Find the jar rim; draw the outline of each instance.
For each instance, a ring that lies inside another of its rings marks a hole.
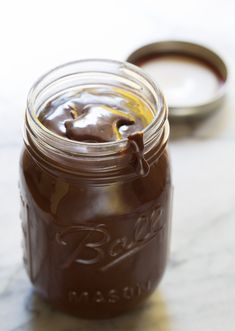
[[[34,103],[43,88],[47,87],[55,81],[51,80],[47,86],[43,85],[48,81],[46,80],[61,71],[62,74],[64,70],[69,69],[69,67],[87,65],[91,65],[92,69],[84,71],[77,71],[76,74],[83,73],[92,73],[90,72],[108,74],[108,71],[98,70],[100,65],[107,66],[113,69],[123,70],[125,74],[133,74],[133,77],[125,77],[129,80],[134,79],[136,84],[138,83],[138,79],[143,80],[143,84],[147,84],[156,103],[152,105],[157,111],[154,115],[153,119],[142,131],[144,139],[148,140],[148,133],[153,130],[159,132],[167,119],[168,113],[165,99],[161,91],[154,81],[140,68],[130,63],[107,59],[89,58],[91,59],[84,59],[68,62],[58,66],[48,71],[37,80],[32,86],[28,94],[27,103],[27,110],[26,115],[27,121],[33,124],[39,137],[45,136],[54,146],[63,143],[63,147],[72,147],[75,149],[79,147],[92,149],[96,150],[102,147],[102,150],[127,145],[128,143],[128,138],[115,141],[98,143],[84,142],[71,140],[65,137],[60,136],[46,128],[38,119]],[[57,79],[61,79],[69,76],[66,72],[63,76],[58,75]]]

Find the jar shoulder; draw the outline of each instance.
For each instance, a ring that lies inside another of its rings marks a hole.
[[[20,160],[20,183],[22,194],[27,196],[27,199],[43,211],[52,215],[56,218],[62,220],[68,217],[75,220],[80,219],[87,220],[99,217],[101,218],[112,215],[116,216],[129,214],[139,210],[150,208],[150,209],[156,205],[167,203],[171,188],[171,178],[168,154],[166,150],[157,161],[151,167],[149,174],[145,177],[137,177],[132,180],[123,180],[102,184],[94,184],[83,182],[74,176],[53,175],[38,165],[25,148],[22,152]]]

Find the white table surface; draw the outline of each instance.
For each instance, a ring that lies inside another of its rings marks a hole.
[[[22,1],[9,0],[0,2],[0,199],[0,331],[80,331],[85,330],[100,331],[124,330],[149,331],[209,331],[234,330],[235,318],[235,138],[235,37],[235,4],[234,0],[215,1],[203,0],[192,1],[188,0],[142,0],[112,0]],[[172,127],[170,144],[174,183],[175,187],[171,255],[167,271],[158,289],[143,308],[122,317],[107,321],[85,321],[60,314],[41,302],[32,292],[31,286],[23,270],[20,245],[21,235],[17,181],[18,177],[18,159],[22,142],[21,130],[27,93],[31,85],[42,73],[59,64],[72,60],[88,57],[99,57],[123,60],[135,48],[142,44],[161,39],[185,39],[203,43],[217,50],[226,60],[230,69],[230,78],[227,101],[219,112],[198,125],[183,125]]]

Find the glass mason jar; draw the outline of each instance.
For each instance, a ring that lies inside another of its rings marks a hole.
[[[114,316],[131,309],[145,300],[153,291],[162,277],[166,264],[169,242],[171,215],[171,179],[167,147],[169,128],[167,117],[167,107],[161,92],[143,71],[131,64],[105,60],[85,60],[65,64],[49,72],[38,80],[29,93],[25,118],[24,145],[20,162],[20,187],[22,207],[21,214],[23,233],[24,263],[29,277],[37,292],[47,301],[61,310],[83,317],[98,318]],[[146,103],[154,114],[154,120],[143,130],[143,147],[139,149],[127,139],[104,143],[88,143],[69,140],[50,131],[38,120],[37,115],[47,100],[71,90],[92,84],[119,87],[131,92]]]

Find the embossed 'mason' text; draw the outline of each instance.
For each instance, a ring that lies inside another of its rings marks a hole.
[[[95,303],[97,304],[108,303],[113,304],[117,303],[121,301],[127,301],[135,298],[145,294],[151,291],[152,287],[152,283],[150,280],[145,282],[126,286],[122,288],[117,289],[113,288],[107,291],[96,290],[96,291],[77,290],[73,290],[69,291],[68,296],[68,300],[70,303],[77,304]]]

